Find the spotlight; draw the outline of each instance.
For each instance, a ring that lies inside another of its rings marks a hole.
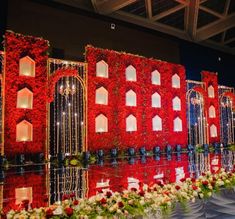
[[[116,26],[114,23],[111,23],[110,29],[111,28],[113,30],[115,30]]]

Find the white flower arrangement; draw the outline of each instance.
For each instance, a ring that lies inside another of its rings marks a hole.
[[[217,174],[213,174],[210,172],[203,173],[198,179],[189,178],[180,180],[181,182],[169,184],[164,184],[160,182],[150,186],[145,184],[140,184],[138,189],[134,188],[120,192],[105,191],[89,198],[81,199],[75,201],[73,197],[62,202],[58,202],[53,205],[46,208],[36,208],[29,211],[24,210],[18,211],[11,210],[6,214],[7,219],[46,219],[55,217],[58,218],[68,218],[72,216],[77,219],[86,219],[91,217],[100,219],[113,218],[128,218],[147,214],[150,212],[158,212],[160,209],[162,212],[173,207],[175,202],[187,202],[191,201],[194,202],[198,198],[209,198],[217,191],[222,188],[229,188],[235,185],[235,176],[234,172],[226,172],[223,168]]]

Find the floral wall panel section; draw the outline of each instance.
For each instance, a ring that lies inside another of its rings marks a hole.
[[[5,110],[4,121],[5,125],[4,130],[4,141],[5,152],[7,156],[12,156],[19,153],[24,153],[31,152],[29,153],[45,152],[46,132],[46,119],[47,115],[46,106],[47,78],[47,58],[48,42],[41,38],[37,38],[29,36],[25,36],[11,32],[7,32],[5,36],[5,40],[4,44],[6,52],[5,87]],[[23,142],[21,141],[16,141],[16,136],[17,124],[24,120],[26,120],[33,125],[33,132],[32,141]],[[17,92],[19,97],[18,91],[27,88],[33,95],[32,102],[29,107],[19,107],[19,98],[17,104]]]
[[[92,151],[100,149],[109,150],[114,147],[125,150],[129,147],[133,147],[138,149],[144,145],[149,151],[153,146],[160,145],[163,149],[168,143],[173,145],[180,144],[184,147],[187,143],[186,104],[186,92],[185,71],[182,66],[169,63],[157,60],[145,58],[140,56],[108,50],[96,48],[89,46],[86,49],[86,59],[88,63],[88,149]],[[100,133],[95,133],[95,118],[102,113],[108,120],[108,132]],[[108,91],[108,105],[96,104],[95,99],[96,90],[102,86]],[[109,76],[105,78],[97,77],[97,64],[101,61],[106,62]],[[130,131],[126,130],[126,117],[132,115],[136,118],[137,124],[136,130]],[[181,117],[183,129],[179,132],[174,132],[173,121],[176,117]],[[153,130],[153,119],[157,114],[162,120],[162,130]],[[136,104],[126,104],[126,95],[131,89],[135,94],[135,100]],[[177,96],[181,101],[181,109],[177,111],[173,111],[172,100]],[[152,95],[157,92],[161,98],[161,104],[156,107],[152,103]],[[135,80],[127,80],[127,70],[131,67],[133,74],[133,68],[135,73]],[[177,78],[179,86],[176,87],[172,86],[172,78],[175,74]],[[153,83],[153,72],[158,72],[158,83]]]
[[[217,73],[210,72],[206,71],[202,71],[201,76],[202,74],[202,81],[205,82],[205,87],[207,98],[207,103],[205,111],[206,111],[207,123],[207,130],[209,142],[210,143],[220,142],[220,114],[219,101],[218,82],[218,78]],[[213,116],[210,112],[212,108],[215,109],[215,113],[213,110]]]

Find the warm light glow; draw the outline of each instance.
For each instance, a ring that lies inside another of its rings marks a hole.
[[[136,69],[131,65],[129,65],[126,69],[126,73],[125,71],[126,77],[126,81],[137,81],[136,76]]]
[[[174,119],[174,132],[178,132],[182,131],[182,120],[178,117]]]
[[[129,90],[126,94],[126,106],[136,106],[137,105],[136,102],[137,102],[136,99],[136,94],[133,90]]]
[[[162,120],[157,114],[152,120],[152,130],[155,131],[162,131]]]
[[[151,74],[151,78],[152,84],[157,85],[161,85],[160,74],[157,70],[153,71]]]
[[[17,108],[32,109],[33,107],[33,94],[28,88],[24,88],[20,90],[17,93]]]
[[[217,137],[217,128],[214,124],[210,126],[210,135],[212,138]]]
[[[215,97],[214,88],[211,84],[208,88],[208,97],[210,98],[214,98]]]
[[[212,104],[209,108],[209,118],[216,118],[216,115],[215,108]]]
[[[176,74],[175,73],[172,77],[172,87],[175,88],[180,88],[180,77]]]
[[[180,101],[179,97],[175,97],[172,101],[173,106],[173,110],[176,111],[180,111],[181,109],[181,99]]]
[[[28,122],[25,120],[23,120],[23,121],[18,124],[17,123],[16,130],[16,141],[19,142],[32,141],[33,139],[33,129],[32,124]]]
[[[108,105],[108,91],[103,87],[99,87],[101,88],[96,89],[96,95],[95,99],[97,105],[98,104]]]
[[[137,121],[135,116],[131,115],[129,115],[126,119],[126,131],[132,132],[133,131],[137,131]]]
[[[19,62],[19,75],[22,76],[26,76],[35,77],[35,63],[33,59],[32,59],[28,56],[21,58]]]
[[[32,195],[32,187],[24,187],[22,188],[15,188],[15,204],[18,205],[22,203],[22,201],[27,200],[30,202],[28,203],[32,203],[33,200]]]
[[[152,107],[159,108],[161,107],[161,97],[156,91],[152,96],[151,98],[152,102]]]
[[[109,77],[108,74],[108,64],[103,60],[102,60],[97,63],[96,64],[96,76],[99,77],[107,78]]]
[[[95,129],[96,133],[108,132],[108,121],[107,117],[102,114],[98,115],[95,119]]]

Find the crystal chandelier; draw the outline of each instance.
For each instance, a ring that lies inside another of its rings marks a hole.
[[[61,85],[59,89],[59,93],[66,98],[70,95],[74,95],[76,93],[76,89],[74,83],[71,88],[70,86],[69,81],[69,80],[66,80],[66,84],[65,89],[63,85]]]

